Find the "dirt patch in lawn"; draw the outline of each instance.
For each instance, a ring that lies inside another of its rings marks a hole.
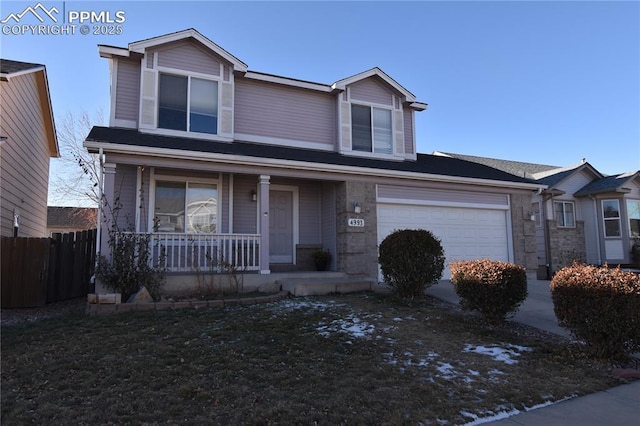
[[[610,375],[610,366],[580,355],[562,338],[514,323],[491,328],[482,325],[477,316],[460,312],[455,306],[429,298],[408,306],[382,295],[366,294],[291,299],[269,304],[198,310],[193,309],[126,313],[110,317],[89,318],[78,313],[28,324],[2,327],[2,422],[62,424],[141,423],[229,424],[276,423],[330,424],[357,423],[394,424],[404,423],[455,424],[601,390],[621,382]]]

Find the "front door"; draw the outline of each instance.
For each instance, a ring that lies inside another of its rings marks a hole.
[[[289,191],[270,190],[269,194],[270,216],[270,263],[293,263],[293,193]]]

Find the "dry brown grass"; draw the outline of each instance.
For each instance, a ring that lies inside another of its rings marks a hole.
[[[475,315],[461,313],[457,307],[428,298],[409,306],[376,294],[293,299],[271,304],[220,309],[140,312],[101,318],[88,318],[79,313],[23,325],[2,327],[2,424],[77,424],[135,423],[234,424],[331,424],[358,423],[389,424],[459,424],[473,420],[467,413],[483,416],[601,390],[618,383],[608,374],[609,367],[584,357],[570,355],[564,340],[514,323],[487,329]],[[516,362],[510,364],[474,350],[482,346],[497,348]]]

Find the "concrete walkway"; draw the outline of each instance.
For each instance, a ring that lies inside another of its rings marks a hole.
[[[632,383],[615,387],[608,390],[515,415],[506,419],[484,423],[499,425],[554,426],[569,426],[573,425],[588,426],[640,425],[640,379]],[[528,280],[528,297],[512,320],[566,337],[570,336],[569,332],[559,326],[554,311],[549,286],[549,281]],[[426,290],[426,294],[455,304],[460,303],[451,283],[447,280],[443,280]]]

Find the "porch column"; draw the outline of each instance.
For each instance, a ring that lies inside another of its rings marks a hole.
[[[105,163],[103,166],[103,196],[102,201],[103,205],[102,210],[103,214],[100,239],[100,253],[104,256],[110,258],[109,235],[114,226],[114,220],[113,216],[115,184],[116,164],[114,163]]]
[[[260,274],[270,274],[269,263],[269,232],[270,228],[269,209],[269,195],[270,175],[260,175],[259,179],[260,209],[259,213],[260,229]]]

